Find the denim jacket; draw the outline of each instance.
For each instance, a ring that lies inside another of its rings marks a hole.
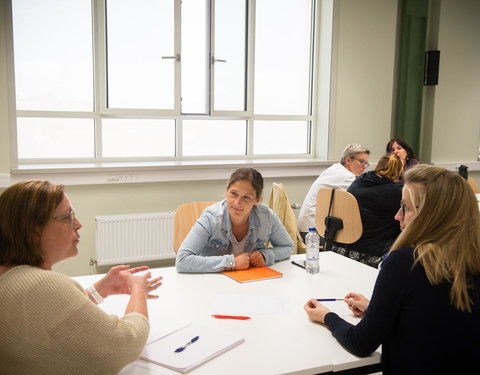
[[[206,208],[180,246],[176,259],[176,268],[178,272],[192,273],[199,272],[219,272],[234,269],[235,265],[232,242],[233,238],[232,227],[225,199]],[[249,227],[245,248],[246,252],[260,251],[265,259],[265,265],[269,266],[278,261],[289,258],[294,249],[294,245],[286,230],[275,213],[265,205],[259,204],[253,207],[248,219]],[[269,240],[273,247],[267,248]]]

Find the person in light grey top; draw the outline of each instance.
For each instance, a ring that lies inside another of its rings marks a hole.
[[[261,196],[263,189],[263,178],[259,172],[251,168],[240,168],[233,172],[228,181],[226,189],[226,199],[216,203],[206,208],[180,246],[176,259],[176,268],[178,272],[188,273],[217,272],[246,269],[253,267],[269,266],[278,261],[289,258],[294,249],[294,245],[285,228],[275,213],[265,205],[261,204]],[[268,247],[269,241],[272,247]]]

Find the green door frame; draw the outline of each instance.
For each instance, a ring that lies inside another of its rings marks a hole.
[[[429,0],[404,0],[400,2],[401,20],[400,52],[398,73],[397,102],[395,120],[393,126],[393,136],[403,138],[412,148],[417,156],[419,156],[422,121],[424,67],[426,44]]]

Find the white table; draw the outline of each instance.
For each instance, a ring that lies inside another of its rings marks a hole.
[[[283,273],[284,277],[241,284],[222,274],[178,274],[174,267],[152,269],[152,275],[163,275],[163,284],[157,291],[159,299],[148,301],[151,330],[164,330],[185,323],[195,323],[245,337],[245,342],[195,369],[188,373],[193,375],[234,374],[242,375],[293,374],[314,374],[341,371],[380,363],[380,353],[376,352],[369,357],[359,358],[349,353],[340,346],[325,326],[309,321],[303,307],[309,298],[342,298],[350,291],[358,292],[370,297],[378,271],[372,268],[332,252],[321,252],[320,257],[320,274],[310,275],[302,268],[292,265],[290,260],[279,262],[270,267]],[[250,314],[251,320],[226,320],[212,318],[215,297],[221,294],[272,297],[286,301],[284,310],[277,313],[266,313]],[[121,373],[127,375],[153,374],[179,374],[174,371],[139,360],[123,369]],[[110,296],[100,307],[107,312],[122,316],[129,296]],[[325,302],[331,309],[352,323],[358,322],[343,301]],[[92,275],[73,278],[85,287],[104,275]],[[305,255],[296,255],[291,258],[304,259]]]

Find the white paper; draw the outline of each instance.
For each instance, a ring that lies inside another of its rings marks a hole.
[[[288,312],[288,302],[286,298],[282,296],[271,296],[224,294],[215,295],[212,314],[233,315],[265,314],[280,314]]]
[[[165,322],[161,322],[161,324],[155,324],[154,321],[150,321],[150,330],[149,335],[147,340],[147,344],[157,340],[175,332],[185,327],[192,323],[188,322],[176,322],[172,324],[172,322],[165,324]]]
[[[157,365],[153,363],[147,362],[139,359],[123,368],[118,374],[119,375],[127,374],[132,375],[142,375],[149,374],[162,375],[166,375],[171,374],[171,371]]]
[[[184,373],[198,366],[212,358],[244,342],[243,338],[223,332],[216,331],[199,325],[191,324],[184,328],[151,343],[145,346],[140,357],[143,359]],[[175,352],[176,349],[184,345],[197,335],[200,338],[192,344],[188,346],[181,352]]]

